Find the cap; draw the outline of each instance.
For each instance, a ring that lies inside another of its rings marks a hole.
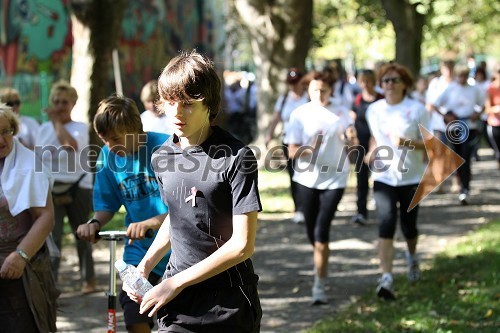
[[[290,68],[288,72],[286,82],[292,84],[297,83],[303,76],[304,75],[298,68],[292,67],[294,68]]]
[[[127,268],[127,264],[121,259],[118,259],[115,263],[115,268],[120,272],[126,269]]]

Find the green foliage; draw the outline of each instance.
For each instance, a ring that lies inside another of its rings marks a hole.
[[[365,0],[341,0],[337,1],[323,0],[317,0],[314,4],[314,18],[312,58],[345,58],[353,56],[358,67],[369,66],[378,60],[392,59],[395,53],[394,46],[395,37],[392,25],[387,19],[381,1]],[[469,53],[488,54],[494,57],[500,57],[500,20],[498,20],[500,11],[500,2],[495,0],[403,0],[417,5],[417,12],[426,15],[426,22],[422,47],[422,59],[437,57],[464,59]]]
[[[488,53],[496,57],[500,57],[500,43],[498,37],[500,33],[500,23],[499,19],[500,7],[500,2],[493,0],[434,0],[434,14],[429,21],[426,37],[426,42],[431,52],[439,52],[439,50],[449,50],[450,54],[456,54],[465,55],[468,53]]]
[[[345,332],[476,332],[490,333],[498,332],[500,327],[499,317],[500,307],[498,300],[500,296],[500,221],[493,221],[468,236],[460,243],[449,248],[435,259],[430,269],[423,272],[423,279],[415,285],[409,285],[405,277],[396,278],[395,283],[398,300],[391,302],[377,300],[372,289],[358,301],[331,318],[315,325],[308,333]]]

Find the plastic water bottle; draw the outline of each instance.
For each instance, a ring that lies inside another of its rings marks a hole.
[[[149,290],[153,287],[151,283],[144,277],[140,273],[135,266],[125,263],[121,258],[115,262],[115,266],[123,283],[133,290],[142,297]]]

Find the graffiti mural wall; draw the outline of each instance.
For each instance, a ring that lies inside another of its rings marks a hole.
[[[162,69],[172,56],[177,54],[178,50],[195,48],[212,56],[213,50],[211,35],[211,10],[210,1],[194,0],[173,1],[169,0],[150,0],[138,1],[130,0],[122,24],[122,36],[120,44],[120,63],[122,70],[123,89],[125,94],[137,100],[143,84],[158,77]]]
[[[23,101],[27,104],[23,109],[33,109],[40,108],[47,92],[48,87],[55,77],[66,77],[70,74],[71,62],[71,48],[72,44],[71,23],[66,0],[2,0],[0,10],[0,88],[4,86],[12,86],[18,89],[23,97]]]
[[[12,86],[20,90],[24,101],[23,111],[39,118],[41,108],[45,105],[51,83],[61,78],[69,80],[71,71],[71,49],[73,41],[71,26],[71,8],[68,0],[1,0],[0,13],[0,87]],[[170,0],[128,0],[128,6],[121,26],[122,32],[119,50],[121,74],[125,94],[137,100],[143,84],[159,75],[163,67],[179,50],[195,48],[213,57],[215,47],[213,43],[214,26],[213,19],[217,1],[189,0],[174,1]]]

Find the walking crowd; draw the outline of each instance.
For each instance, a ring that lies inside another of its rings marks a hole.
[[[64,80],[53,83],[46,112],[48,121],[42,124],[20,113],[23,97],[12,87],[1,92],[0,117],[0,319],[4,332],[52,332],[56,330],[57,288],[65,218],[75,236],[83,295],[97,291],[92,248],[97,234],[123,206],[126,212],[124,222],[128,238],[122,259],[135,267],[155,286],[142,297],[124,283],[119,298],[128,332],[151,332],[156,322],[159,332],[259,332],[262,313],[258,292],[258,278],[252,262],[259,213],[263,209],[259,198],[257,160],[248,145],[256,138],[256,87],[252,77],[228,72],[220,79],[212,62],[200,53],[182,51],[168,63],[157,80],[147,81],[140,95],[145,111],[141,114],[136,103],[126,96],[112,95],[101,101],[91,125],[104,145],[98,155],[95,172],[89,170],[89,132],[87,124],[72,120],[71,113],[78,99],[77,90]],[[438,192],[457,191],[459,202],[464,205],[471,203],[471,167],[482,138],[494,149],[500,171],[500,65],[489,75],[485,63],[476,67],[471,77],[469,68],[446,59],[436,75],[414,78],[406,67],[394,62],[381,63],[377,69],[361,69],[351,83],[339,62],[327,62],[323,68],[308,72],[294,66],[284,76],[287,90],[277,98],[271,120],[264,137],[266,147],[273,145],[277,129],[289,176],[294,215],[292,222],[303,224],[312,249],[314,272],[311,291],[312,305],[329,303],[327,289],[330,228],[352,172],[356,173],[357,210],[352,217],[353,226],[364,227],[371,218],[377,222],[380,277],[375,288],[376,296],[386,300],[396,299],[392,270],[395,255],[394,238],[399,222],[407,247],[408,282],[415,283],[421,278],[418,254],[418,205],[410,207],[428,163],[431,174],[426,178]],[[428,160],[426,148],[431,137],[422,137],[422,125],[465,161],[460,166],[451,164],[450,151],[441,145],[431,145]],[[367,213],[371,187],[376,208],[374,218]],[[450,136],[450,127],[460,125],[467,135]],[[225,119],[224,126],[214,125],[218,116]],[[149,229],[155,230],[153,239],[145,238]],[[457,166],[456,176],[445,179]]]

